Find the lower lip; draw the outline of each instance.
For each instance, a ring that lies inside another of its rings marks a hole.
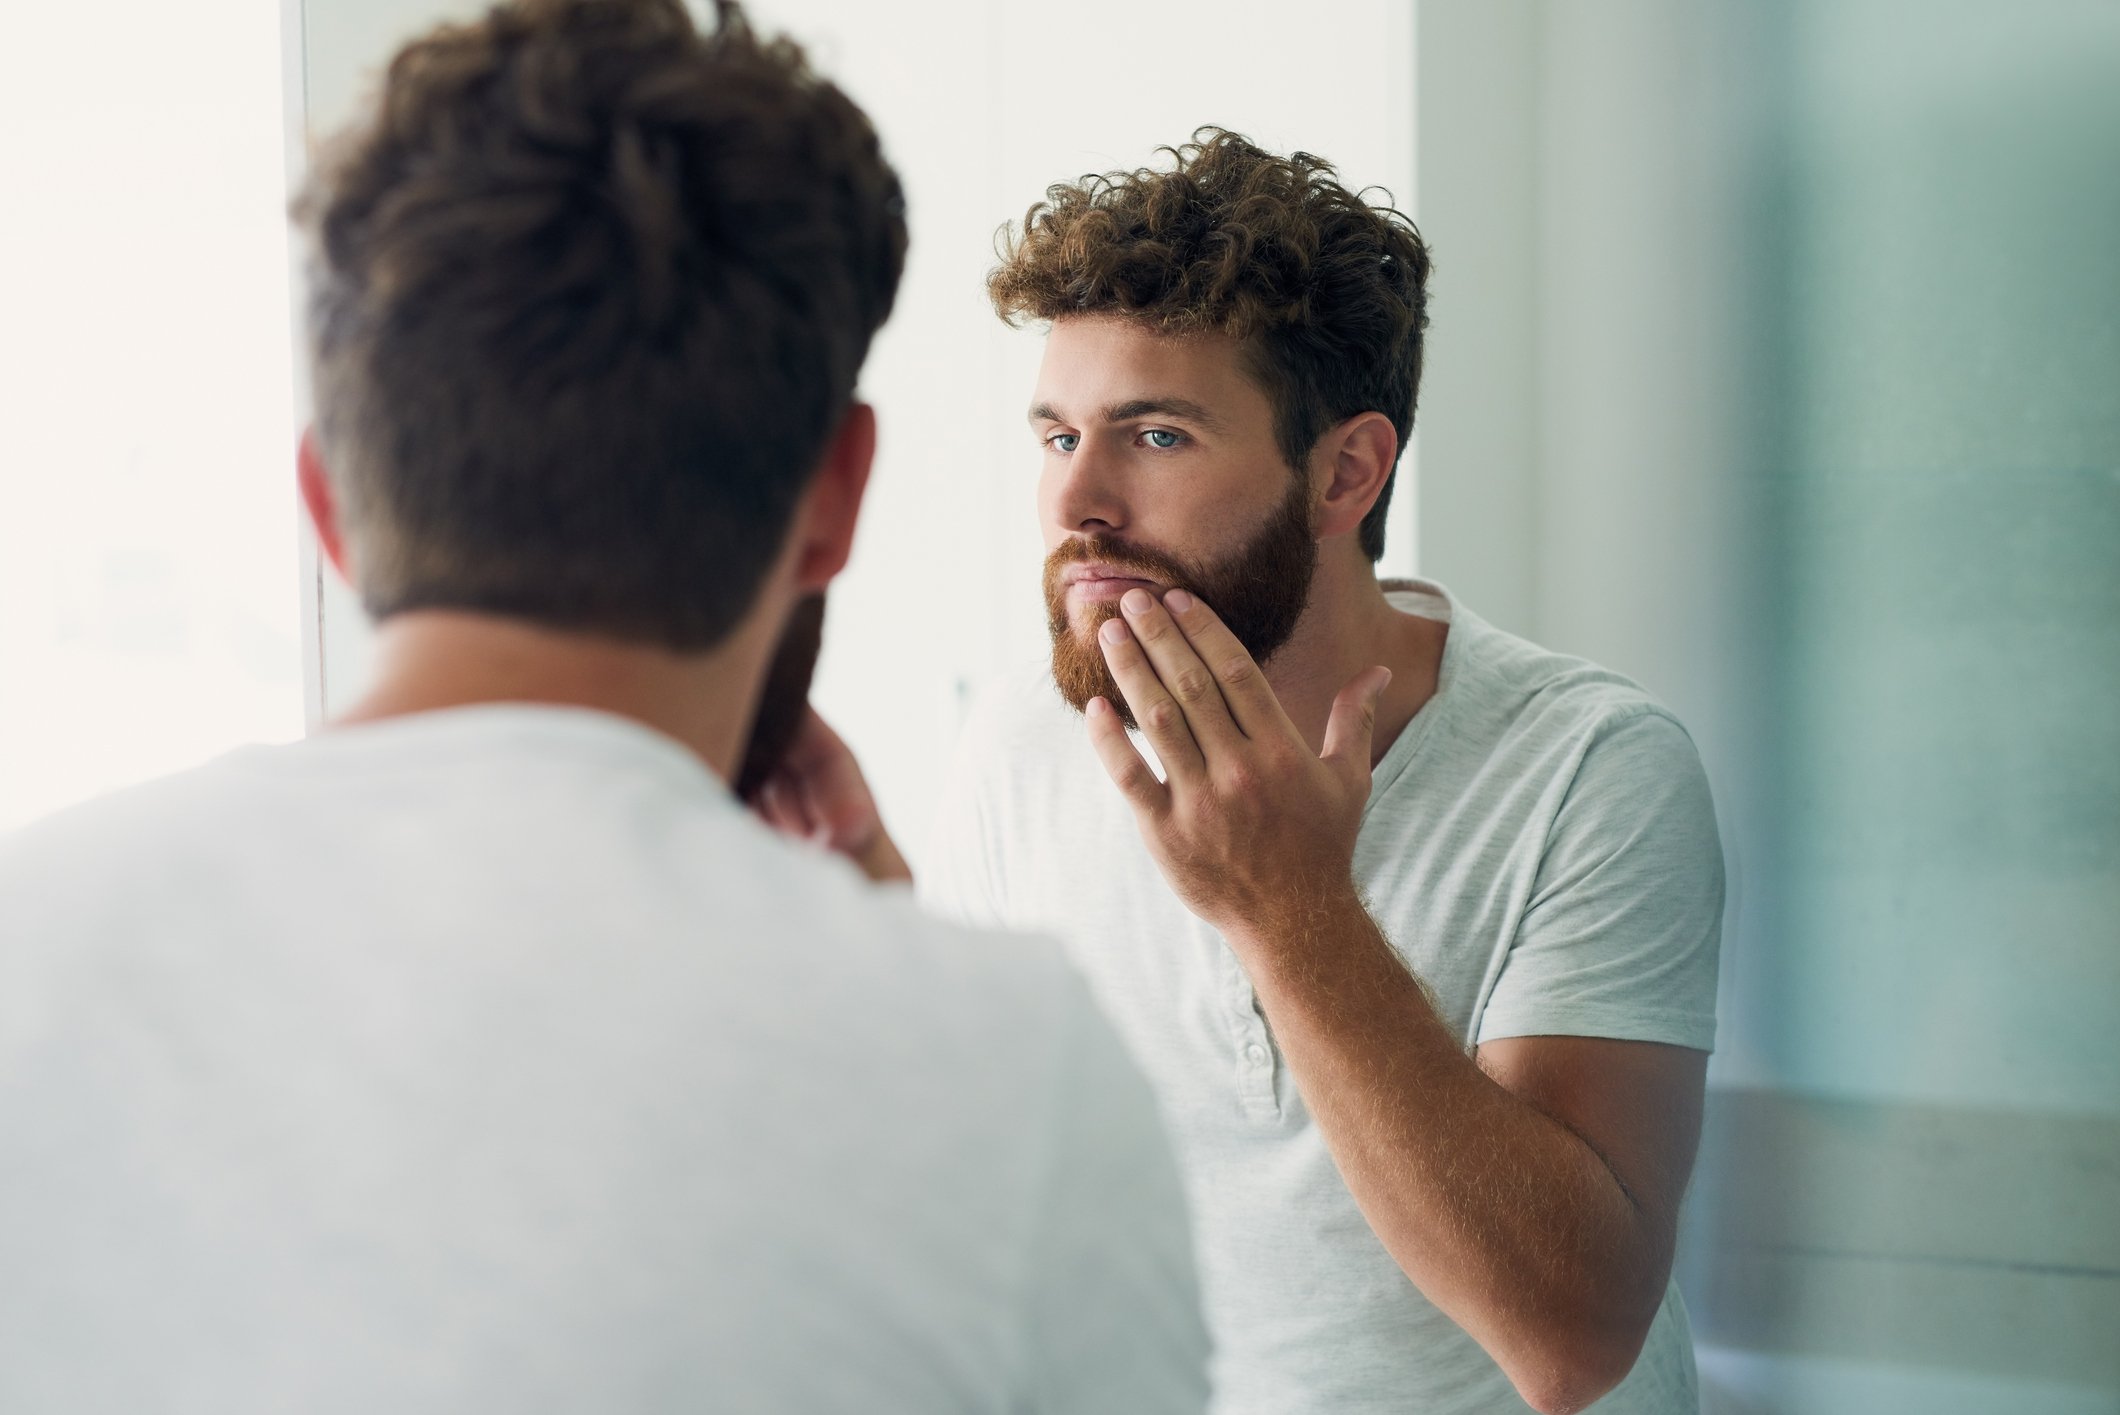
[[[1116,601],[1131,589],[1140,588],[1154,592],[1155,587],[1152,581],[1135,578],[1101,578],[1075,581],[1068,588],[1075,597],[1093,603]]]

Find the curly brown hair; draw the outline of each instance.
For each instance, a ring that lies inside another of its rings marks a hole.
[[[691,652],[717,644],[748,611],[825,445],[844,415],[873,335],[891,311],[908,241],[901,188],[865,115],[787,40],[760,38],[732,0],[716,3],[712,30],[696,27],[681,0],[519,0],[412,42],[393,59],[370,118],[326,153],[295,209],[311,243],[309,335],[320,443],[344,512],[360,593],[374,617],[433,607],[479,610]]]
[[[1300,473],[1321,434],[1358,412],[1377,411],[1390,418],[1402,450],[1412,431],[1421,367],[1430,255],[1411,219],[1340,184],[1331,163],[1305,152],[1279,157],[1230,131],[1203,126],[1187,144],[1159,149],[1174,161],[1171,169],[1092,174],[1051,188],[1026,214],[1018,233],[1002,228],[999,265],[988,276],[988,292],[998,313],[1011,324],[1076,315],[1119,315],[1171,336],[1214,331],[1246,341],[1251,371],[1274,404],[1276,440],[1287,463]],[[1360,544],[1372,562],[1381,557],[1393,475],[1360,526]]]

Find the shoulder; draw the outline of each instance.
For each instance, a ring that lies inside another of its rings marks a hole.
[[[1465,726],[1519,746],[1552,750],[1577,763],[1595,754],[1602,760],[1622,760],[1632,769],[1659,763],[1668,768],[1698,769],[1698,756],[1691,738],[1674,713],[1637,681],[1587,659],[1552,650],[1488,624],[1460,608],[1453,621],[1452,636],[1458,640],[1451,666],[1461,719]]]
[[[274,845],[297,835],[273,823],[244,772],[224,759],[66,808],[0,836],[0,990],[33,1011],[46,990],[104,967],[119,966],[144,990],[175,931],[175,912],[203,912],[231,891],[231,876]],[[5,1020],[20,1021],[17,1009]]]
[[[211,845],[218,835],[251,816],[249,762],[258,749],[248,748],[206,764],[67,807],[0,835],[0,892],[32,883],[49,893],[85,877],[105,891],[110,887],[112,866],[173,867]]]
[[[756,829],[742,819],[729,827],[747,838],[746,895],[761,905],[761,924],[809,940],[810,964],[830,970],[829,992],[868,1013],[896,1013],[895,1027],[915,1020],[944,1051],[957,1051],[968,1066],[997,1065],[1005,1055],[1042,1072],[1082,1028],[1081,1014],[1090,1007],[1088,991],[1054,939],[941,917],[906,886],[875,886],[843,859]]]
[[[943,917],[924,905],[914,890],[902,885],[874,885],[844,860],[822,854],[809,846],[776,838],[770,845],[780,868],[765,867],[762,895],[796,903],[809,927],[850,943],[849,950],[892,977],[891,988],[902,988],[913,975],[923,979],[917,990],[960,1000],[977,999],[973,1012],[1016,1009],[1058,1019],[1079,1001],[1076,976],[1057,943],[1043,936]],[[944,999],[935,1010],[949,1012],[952,1004]]]

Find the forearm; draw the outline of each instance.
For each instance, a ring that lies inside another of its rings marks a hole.
[[[1669,1273],[1668,1244],[1603,1159],[1578,1135],[1493,1080],[1467,1055],[1356,899],[1318,906],[1271,927],[1274,937],[1233,938],[1294,1077],[1351,1191],[1378,1237],[1416,1286],[1486,1348],[1534,1404],[1567,1409],[1577,1392],[1610,1383],[1630,1366]]]

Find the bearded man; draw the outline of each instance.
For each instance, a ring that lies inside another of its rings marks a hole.
[[[1120,173],[1053,188],[1012,239],[989,288],[1003,318],[1050,325],[1029,421],[1039,446],[1052,670],[980,705],[969,724],[922,892],[948,913],[1060,934],[1159,1091],[1192,1199],[1222,1415],[1599,1411],[1662,1415],[1698,1409],[1691,1339],[1670,1270],[1679,1208],[1696,1148],[1713,1013],[1723,880],[1713,808],[1694,747],[1675,719],[1630,681],[1493,628],[1435,584],[1379,582],[1386,505],[1417,402],[1429,256],[1410,222],[1353,194],[1314,156],[1274,157],[1234,134],[1203,129],[1166,170]],[[838,837],[880,854],[855,805],[839,800]]]

